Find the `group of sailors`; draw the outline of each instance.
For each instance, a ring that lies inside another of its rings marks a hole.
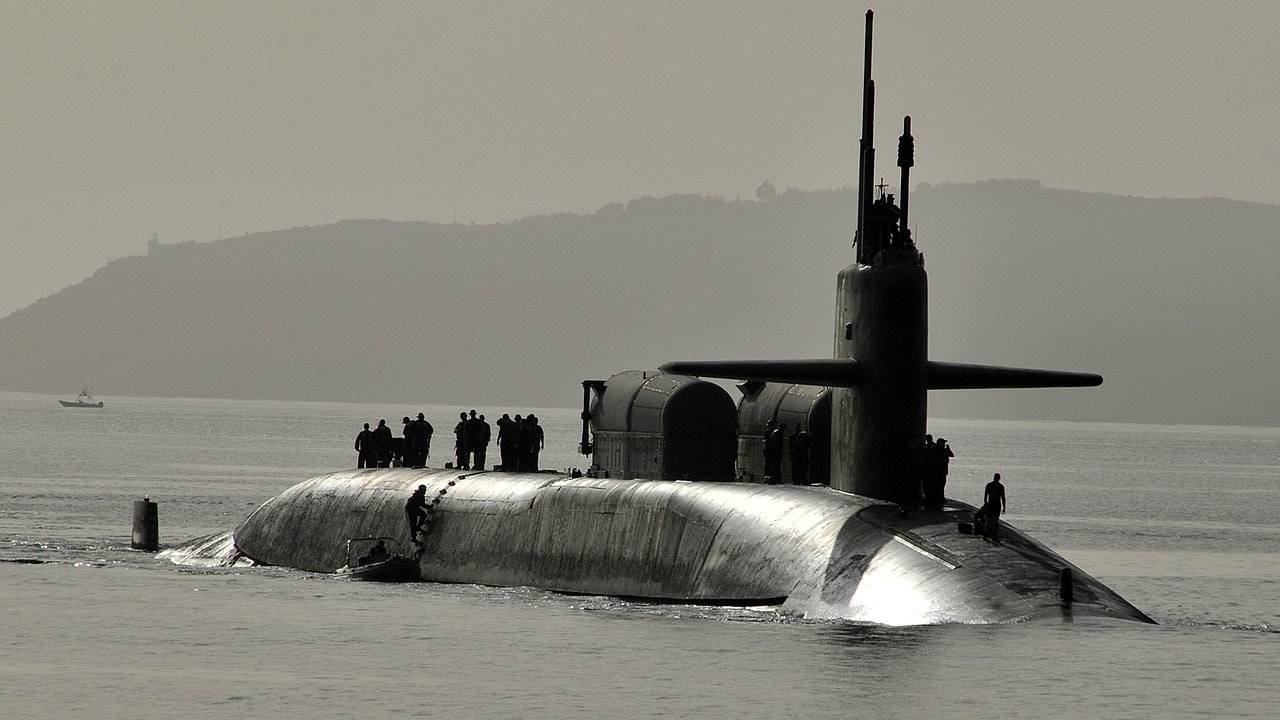
[[[949,469],[949,461],[955,455],[946,440],[940,437],[935,440],[930,434],[912,443],[908,457],[908,471],[911,477],[919,477],[924,506],[931,509],[941,509],[945,503],[945,486]],[[1000,528],[1000,516],[1006,511],[1006,492],[999,473],[995,473],[992,481],[985,486],[982,505],[974,514],[971,526],[973,533],[992,540],[998,540]]]
[[[426,468],[434,429],[422,413],[418,413],[416,419],[403,418],[402,437],[395,437],[383,418],[373,430],[367,422],[355,439],[354,448],[358,455],[357,468],[375,468],[398,467]],[[545,444],[544,430],[534,414],[511,416],[505,412],[495,423],[498,427],[497,439],[501,463],[493,469],[519,472],[538,472],[538,455]],[[454,430],[454,462],[452,467],[469,470],[486,469],[487,451],[492,439],[492,430],[484,415],[474,410],[461,412]]]
[[[434,430],[432,425],[426,420],[423,413],[418,413],[416,419],[412,420],[406,415],[403,419],[402,437],[394,437],[384,418],[380,419],[376,428],[372,430],[366,422],[355,440],[354,448],[358,454],[357,468],[400,467],[425,467]]]
[[[765,470],[765,483],[770,484],[779,484],[783,481],[782,464],[784,446],[786,442],[786,426],[771,419],[767,422],[763,447]],[[790,438],[790,452],[792,485],[806,485],[810,483],[810,456],[813,445],[812,435],[801,424],[795,423]]]
[[[519,472],[539,472],[538,461],[539,455],[545,444],[545,433],[537,417],[531,413],[523,417],[518,413],[513,418],[505,413],[495,423],[498,427],[498,438],[501,466],[504,470]]]
[[[945,439],[940,437],[935,440],[930,433],[912,444],[908,457],[908,476],[919,478],[924,505],[931,508],[941,508],[945,502],[945,486],[949,469],[949,462],[954,453]]]
[[[810,485],[811,454],[814,446],[813,437],[803,424],[792,424],[788,438],[788,425],[769,419],[762,436],[765,484],[780,484],[784,481],[783,460],[789,453],[792,484]],[[905,460],[907,476],[918,481],[924,506],[932,508],[941,508],[945,502],[945,487],[951,459],[955,454],[944,438],[934,439],[930,433],[912,441],[909,445]]]

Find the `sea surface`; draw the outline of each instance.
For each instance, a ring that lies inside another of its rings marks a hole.
[[[463,585],[361,583],[281,568],[184,569],[129,547],[134,500],[157,501],[162,546],[231,527],[261,503],[300,480],[355,464],[354,438],[362,423],[424,413],[437,429],[431,466],[442,466],[460,407],[106,397],[102,410],[62,409],[51,396],[0,392],[0,717],[7,718],[805,718],[1280,718],[1280,429],[933,420],[930,429],[955,449],[947,496],[976,504],[991,473],[1001,471],[1010,496],[1007,519],[1110,585],[1160,625],[1097,620],[984,626],[879,627],[785,615],[774,608],[695,607]],[[548,431],[543,467],[587,467],[575,450],[581,427],[575,409],[476,408],[490,417],[535,411]]]

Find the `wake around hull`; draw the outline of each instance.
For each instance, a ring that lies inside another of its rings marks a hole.
[[[418,560],[422,580],[500,586],[530,586],[554,591],[697,603],[749,604],[776,603],[797,614],[894,625],[942,623],[999,623],[1045,618],[1096,616],[1151,622],[1149,618],[1105,585],[1006,523],[998,543],[959,532],[959,523],[972,517],[973,507],[949,502],[942,510],[903,513],[899,506],[826,488],[727,483],[576,478],[565,475],[416,469],[375,469],[337,472],[302,482],[263,504],[231,532],[198,539],[165,552],[172,561],[187,564],[251,562],[332,573],[344,564],[345,538],[384,535],[409,543],[404,502],[420,483],[437,502]]]

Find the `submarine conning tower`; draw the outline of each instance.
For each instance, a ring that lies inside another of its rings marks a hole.
[[[1097,386],[1103,381],[1097,374],[929,361],[928,344],[928,291],[924,260],[909,230],[909,174],[915,160],[910,117],[905,117],[896,160],[901,172],[898,203],[883,182],[876,184],[874,133],[875,84],[871,76],[873,12],[867,11],[861,136],[859,157],[857,226],[854,237],[855,262],[838,273],[833,358],[808,360],[684,361],[662,364],[662,371],[691,375],[831,387],[831,488],[863,496],[913,506],[921,502],[920,478],[907,472],[910,449],[926,435],[928,389],[1030,388]]]
[[[838,274],[834,358],[856,360],[857,386],[837,386],[832,389],[831,487],[856,494],[915,505],[920,499],[919,484],[904,483],[902,478],[910,443],[926,434],[928,371],[928,291],[923,259],[900,220],[906,217],[893,203],[891,196],[881,195],[867,210],[855,241],[858,260]],[[910,140],[909,134],[903,134],[903,145]]]
[[[857,226],[854,240],[855,262],[838,274],[834,358],[856,360],[859,378],[857,386],[836,386],[832,393],[832,487],[848,492],[913,505],[921,501],[919,482],[904,482],[903,476],[910,443],[926,434],[928,371],[928,291],[923,256],[912,241],[908,216],[909,172],[915,161],[910,117],[905,117],[898,147],[900,207],[875,179],[874,115],[875,85],[871,73],[873,12],[866,13],[862,122],[859,161]]]

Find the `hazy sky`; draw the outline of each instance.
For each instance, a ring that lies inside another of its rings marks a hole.
[[[142,253],[153,231],[165,242],[212,239],[349,218],[485,223],[554,212],[592,212],[606,203],[681,192],[749,198],[760,180],[812,191],[854,184],[864,5],[841,0],[794,2],[610,0],[490,2],[0,2],[0,35],[3,174],[0,178],[0,317],[80,280],[113,258]],[[1048,186],[1156,197],[1224,197],[1280,204],[1280,49],[1280,2],[919,0],[880,3],[875,9],[880,165],[888,177],[902,114],[912,114],[917,146],[915,181],[960,182],[1002,177],[1038,178]]]

